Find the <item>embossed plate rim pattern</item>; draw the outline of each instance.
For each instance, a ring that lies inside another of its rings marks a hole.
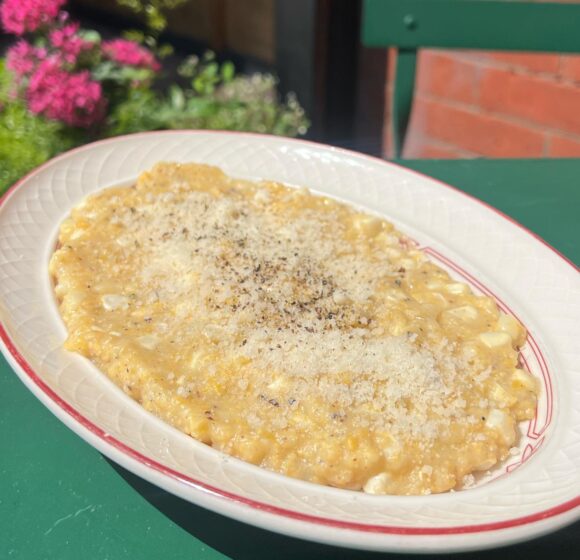
[[[201,131],[150,132],[106,140],[68,152],[41,166],[14,186],[0,202],[0,345],[22,380],[63,422],[107,456],[154,483],[186,499],[232,517],[289,535],[352,547],[396,551],[428,551],[465,550],[500,545],[542,534],[577,519],[580,507],[578,463],[580,451],[580,407],[580,388],[572,373],[580,355],[570,342],[579,335],[574,316],[580,304],[577,270],[542,240],[498,211],[442,183],[383,160],[309,142],[251,134]],[[454,260],[508,301],[536,335],[551,370],[557,373],[554,382],[556,408],[546,443],[525,466],[489,484],[466,492],[426,497],[378,497],[322,487],[278,475],[226,456],[186,437],[140,408],[85,360],[59,349],[65,332],[51,297],[49,281],[42,275],[59,222],[86,193],[131,179],[158,160],[202,161],[219,165],[230,175],[252,178],[264,177],[305,186],[385,215],[403,229]],[[549,302],[529,304],[529,298],[545,291],[558,278],[561,283]],[[515,280],[522,281],[519,293],[512,286]],[[557,318],[563,326],[554,327]]]

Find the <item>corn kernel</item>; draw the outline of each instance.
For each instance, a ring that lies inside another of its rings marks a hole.
[[[498,405],[503,406],[510,406],[514,404],[518,400],[514,395],[510,395],[501,385],[494,382],[490,390],[490,396]]]
[[[501,312],[498,321],[498,326],[499,330],[508,334],[511,338],[513,342],[517,343],[523,335],[523,330],[519,322],[512,316]]]
[[[476,320],[480,316],[476,308],[470,305],[464,305],[466,306],[455,307],[444,312],[462,321],[468,322]]]
[[[104,308],[108,311],[110,311],[119,309],[124,310],[128,309],[129,305],[129,299],[125,296],[114,294],[109,294],[102,296],[101,301]]]
[[[367,481],[363,487],[364,492],[370,494],[383,494],[387,493],[388,489],[388,485],[392,477],[387,473],[383,472],[374,476],[367,480]]]
[[[364,216],[362,217],[358,217],[355,221],[355,227],[362,233],[370,237],[374,237],[381,231],[382,227],[382,222],[379,218],[368,216]]]
[[[455,295],[459,295],[468,293],[469,289],[467,285],[462,283],[451,283],[446,285],[446,290],[451,294]]]
[[[517,368],[512,375],[512,385],[517,388],[521,387],[527,389],[531,391],[536,391],[538,385],[537,381],[531,374],[524,370]]]
[[[511,345],[512,341],[511,337],[507,333],[501,332],[487,332],[479,335],[479,340],[485,345],[490,348],[497,348],[501,346],[507,345]]]
[[[348,303],[350,300],[346,293],[340,290],[336,290],[332,295],[333,300],[335,304],[342,305]]]
[[[147,349],[151,350],[155,349],[159,342],[158,338],[152,335],[146,335],[139,337],[137,340],[141,346]]]
[[[498,409],[492,409],[489,413],[486,419],[485,426],[490,429],[498,432],[503,441],[508,445],[514,442],[516,435],[512,418],[502,411]]]
[[[253,199],[256,202],[260,204],[265,204],[269,203],[271,199],[271,195],[267,189],[260,189],[255,192]]]

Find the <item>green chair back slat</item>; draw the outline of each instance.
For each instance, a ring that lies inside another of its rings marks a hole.
[[[396,157],[399,157],[402,152],[404,141],[409,123],[412,107],[415,82],[417,53],[416,49],[410,49],[400,48],[398,52],[395,79],[395,87],[393,93],[392,115],[393,119],[393,144]]]
[[[421,47],[575,53],[580,53],[580,3],[530,2],[515,0],[364,0],[362,27],[361,33],[363,45],[370,47],[399,47],[393,97],[393,135],[395,156],[400,157],[412,107],[416,61],[416,50]]]
[[[574,3],[528,2],[501,0],[366,0],[364,4],[362,38],[365,46],[395,46],[409,48],[430,47],[447,48],[557,52],[580,52],[580,6]]]

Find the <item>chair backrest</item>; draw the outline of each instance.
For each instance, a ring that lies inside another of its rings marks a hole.
[[[393,137],[395,156],[400,157],[411,112],[415,78],[417,49],[424,47],[574,53],[580,53],[580,4],[556,2],[534,2],[513,0],[364,0],[362,31],[363,45],[371,47],[398,47],[398,53],[393,94],[392,114]]]

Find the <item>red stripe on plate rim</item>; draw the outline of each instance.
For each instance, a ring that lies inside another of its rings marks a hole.
[[[414,527],[367,524],[320,517],[290,510],[264,503],[226,491],[190,477],[158,462],[134,449],[107,433],[79,412],[45,383],[19,351],[0,321],[0,337],[10,354],[28,377],[53,403],[69,415],[83,427],[107,444],[143,465],[179,482],[209,494],[262,511],[298,521],[336,528],[370,533],[427,536],[432,535],[454,535],[486,532],[512,528],[537,522],[562,514],[580,506],[580,495],[548,509],[528,515],[498,522],[446,527]],[[362,158],[403,169],[407,172],[435,182],[441,186],[455,191],[486,207],[534,237],[576,270],[579,270],[574,263],[536,234],[499,210],[464,191],[416,171],[408,169],[401,165],[341,148],[331,147],[305,140],[285,139],[289,143],[305,144],[327,149],[353,157]],[[26,181],[53,163],[72,154],[123,139],[154,134],[205,134],[246,136],[258,138],[275,138],[264,134],[217,131],[173,130],[146,132],[106,139],[79,147],[64,153],[36,168],[9,188],[0,199],[0,209],[11,194]]]
[[[462,267],[432,247],[424,246],[422,250],[440,263],[457,273],[466,281],[481,292],[494,299],[501,310],[515,317],[524,327],[527,333],[526,341],[540,369],[546,395],[546,417],[540,430],[538,432],[538,407],[534,416],[528,423],[527,437],[533,440],[537,440],[544,434],[551,423],[553,407],[553,384],[550,372],[544,356],[531,331],[504,301],[493,291]],[[532,458],[545,441],[545,435],[532,446],[529,442],[525,447],[521,456],[514,462],[506,465],[503,473],[496,474],[493,478],[487,479],[486,483],[501,479],[515,470]],[[520,351],[519,356],[526,370],[531,371],[525,356]]]
[[[483,293],[495,300],[499,307],[503,312],[513,316],[523,325],[527,332],[526,343],[528,343],[531,351],[536,360],[541,372],[547,390],[546,415],[546,420],[544,425],[537,434],[538,437],[544,433],[551,422],[553,410],[553,384],[550,372],[544,355],[533,334],[520,317],[495,293],[470,273],[450,259],[431,247],[424,247],[424,252],[430,255],[461,275],[470,283],[475,286]],[[528,365],[527,359],[520,352],[520,357],[528,371],[531,371]],[[537,426],[537,416],[533,417],[534,431]]]

